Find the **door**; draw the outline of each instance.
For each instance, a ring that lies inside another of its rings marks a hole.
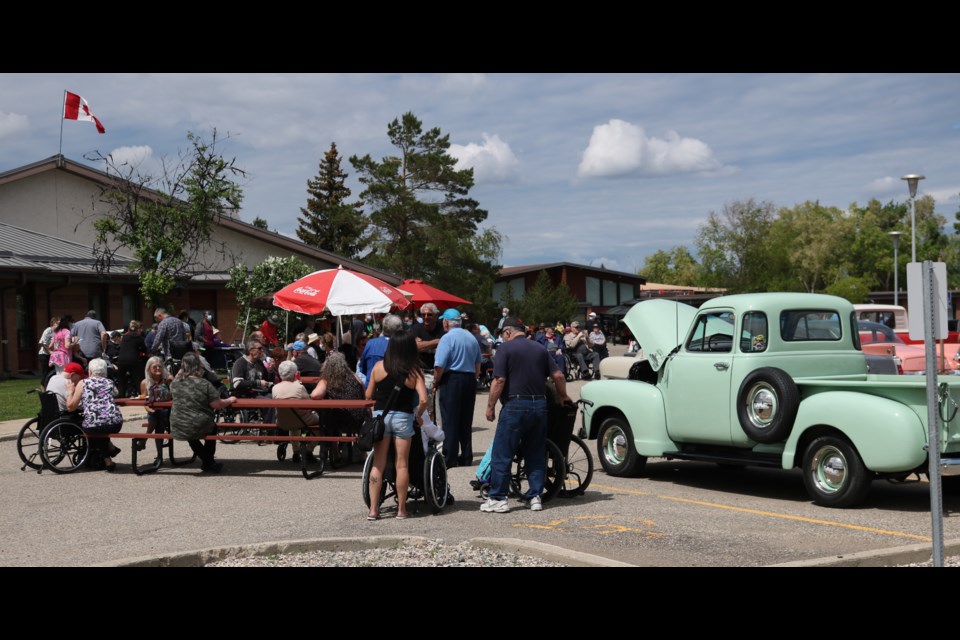
[[[698,315],[686,342],[673,359],[667,362],[664,377],[661,383],[666,403],[667,427],[670,438],[674,441],[730,445],[731,407],[731,377],[735,316],[731,310],[711,309]]]

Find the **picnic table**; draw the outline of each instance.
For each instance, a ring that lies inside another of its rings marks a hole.
[[[306,480],[320,476],[324,470],[312,471],[307,466],[306,443],[356,443],[357,435],[312,435],[313,431],[322,431],[323,424],[307,428],[298,436],[267,434],[261,432],[265,429],[277,429],[276,423],[254,423],[218,422],[216,428],[235,430],[231,434],[218,433],[206,436],[203,440],[264,442],[275,444],[289,443],[300,446],[300,457],[301,471]],[[235,410],[248,409],[285,409],[316,410],[323,420],[323,409],[371,409],[375,402],[371,400],[299,399],[278,399],[267,397],[238,397],[230,407]],[[131,447],[133,469],[139,475],[159,470],[163,461],[162,448],[167,448],[169,462],[175,466],[191,461],[177,461],[173,454],[173,439],[171,433],[142,433],[122,432],[108,437],[133,439],[150,439],[164,441],[164,445],[158,448],[158,456],[151,466],[137,466],[137,447]],[[147,400],[140,398],[116,398],[117,406],[145,406]],[[173,401],[155,402],[151,406],[158,408],[173,407]]]

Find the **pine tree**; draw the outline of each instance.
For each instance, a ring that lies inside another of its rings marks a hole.
[[[379,162],[368,156],[351,156],[350,161],[365,189],[361,195],[371,208],[371,252],[367,259],[369,263],[405,277],[422,279],[434,286],[471,300],[485,314],[494,309],[490,293],[499,271],[501,236],[495,229],[480,228],[488,214],[468,193],[474,185],[473,169],[456,169],[457,160],[449,154],[449,135],[442,134],[439,128],[424,130],[421,121],[410,111],[388,124],[388,136],[399,155],[383,157]]]
[[[320,163],[318,176],[307,182],[309,197],[306,208],[301,208],[301,215],[298,220],[297,235],[304,243],[347,258],[357,258],[367,245],[366,232],[368,221],[362,210],[363,202],[348,204],[345,200],[351,196],[351,190],[345,186],[346,174],[341,168],[341,160],[334,142]]]

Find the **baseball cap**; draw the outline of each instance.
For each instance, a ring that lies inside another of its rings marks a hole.
[[[303,340],[299,340],[292,343],[287,349],[288,351],[293,350],[297,350],[302,351],[306,350],[306,345]]]
[[[65,365],[63,371],[70,374],[75,374],[79,375],[82,379],[87,377],[82,366],[76,362],[70,362]]]
[[[455,308],[451,308],[446,310],[441,314],[440,318],[446,320],[461,320],[461,315]]]
[[[595,317],[598,315],[594,312],[592,312],[588,315],[591,317]]]
[[[278,316],[275,315],[271,315],[268,319],[269,323],[274,326],[278,326],[279,324],[279,320]]]
[[[503,324],[503,328],[508,328],[518,329],[524,332],[528,331],[523,322],[519,318],[512,316],[508,316],[505,320]]]

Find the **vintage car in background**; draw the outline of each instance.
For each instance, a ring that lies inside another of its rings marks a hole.
[[[895,357],[901,374],[926,375],[926,350],[924,344],[907,344],[887,325],[859,320],[858,325],[860,340],[864,354]],[[960,374],[960,361],[957,357],[960,344],[941,344],[936,347],[937,373],[955,375]]]
[[[853,306],[844,299],[827,295],[790,293],[728,295],[710,300],[697,309],[681,303],[657,299],[637,303],[624,317],[647,357],[633,362],[626,379],[604,379],[587,383],[582,389],[586,435],[595,440],[602,468],[611,475],[626,476],[641,474],[648,458],[710,461],[726,466],[761,466],[801,470],[805,489],[816,504],[831,507],[849,507],[864,501],[875,478],[902,479],[927,472],[927,414],[925,377],[869,374]],[[960,473],[960,422],[953,407],[960,393],[960,378],[942,376],[938,395],[945,426],[941,431],[940,448],[945,489],[955,487]]]
[[[892,329],[905,344],[916,344],[923,345],[923,339],[912,339],[909,334],[909,325],[907,311],[902,305],[870,304],[854,304],[858,320],[882,324]],[[948,344],[960,344],[960,333],[954,330],[949,332],[944,342]]]

